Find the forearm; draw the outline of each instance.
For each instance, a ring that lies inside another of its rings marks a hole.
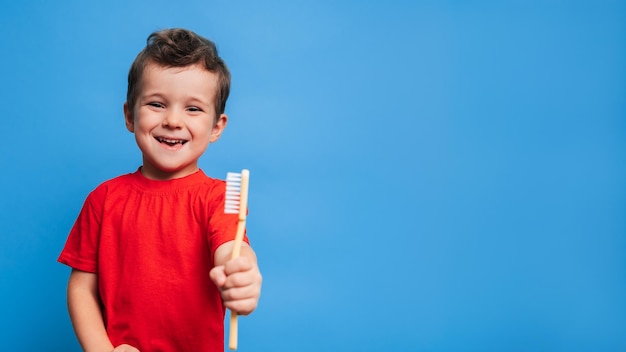
[[[108,338],[104,324],[98,296],[97,277],[95,274],[73,270],[68,285],[67,297],[69,314],[77,337],[81,346],[85,352],[108,352],[113,351],[114,347]]]

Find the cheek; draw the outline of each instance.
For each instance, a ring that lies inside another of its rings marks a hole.
[[[207,141],[210,136],[212,131],[212,126],[211,121],[194,121],[188,125],[189,129],[193,135],[194,138],[199,139],[207,139]]]
[[[148,132],[150,131],[158,125],[154,118],[150,118],[152,117],[150,116],[145,114],[135,119],[135,126],[136,132]]]

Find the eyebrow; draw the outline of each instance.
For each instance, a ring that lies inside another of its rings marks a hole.
[[[149,94],[142,94],[138,97],[141,99],[143,99],[158,98],[163,99],[163,95],[159,93],[151,93]]]
[[[210,107],[214,105],[214,101],[208,101],[210,102],[205,101],[202,99],[192,96],[187,99],[187,101],[194,103],[198,103],[202,105],[206,105],[206,106]]]
[[[206,106],[207,107],[214,107],[215,103],[214,99],[211,100],[213,101],[208,102],[200,98],[193,96],[189,96],[191,97],[186,97],[185,100],[188,103],[192,103]],[[140,101],[141,100],[158,99],[167,100],[164,94],[157,92],[153,93],[143,94],[139,96]]]

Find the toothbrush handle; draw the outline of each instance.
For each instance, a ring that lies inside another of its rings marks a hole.
[[[230,351],[231,350],[236,350],[237,348],[238,336],[238,324],[237,313],[231,311],[230,322],[229,346]]]
[[[239,214],[239,219],[231,259],[237,258],[240,254],[241,246],[243,240],[246,224],[247,202],[248,194],[249,170],[244,169],[241,173],[242,175],[240,195]],[[232,311],[231,310],[230,324],[229,347],[230,350],[237,350],[238,332],[238,326],[237,313]]]
[[[238,321],[236,312],[231,311],[230,322],[229,345],[229,350],[237,350],[238,332]],[[231,257],[233,259],[240,255],[241,244],[243,240],[243,236],[245,228],[245,212],[243,219],[240,218],[237,229],[233,250]]]

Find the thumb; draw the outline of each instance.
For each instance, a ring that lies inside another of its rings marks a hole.
[[[220,288],[225,284],[226,278],[225,270],[223,265],[221,265],[213,268],[210,272],[210,277],[211,279],[218,288]]]

